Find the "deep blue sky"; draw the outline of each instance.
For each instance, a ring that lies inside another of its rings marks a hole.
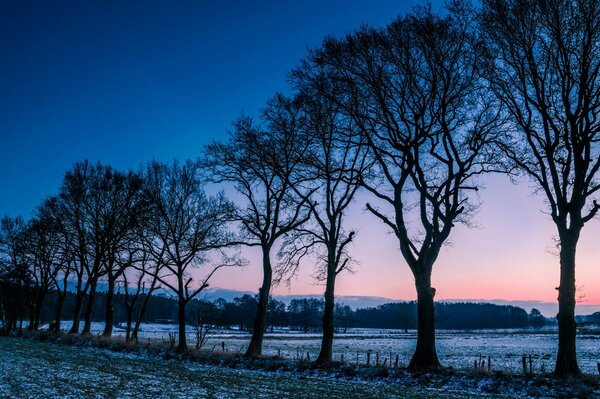
[[[203,143],[225,136],[231,122],[242,112],[253,115],[276,90],[286,90],[286,76],[309,47],[317,46],[326,34],[341,35],[364,23],[382,25],[420,0],[338,0],[136,1],[76,1],[46,0],[35,3],[24,0],[0,0],[0,214],[27,216],[46,195],[57,192],[65,171],[80,159],[100,160],[122,169],[135,167],[153,158],[165,161],[199,156]],[[554,300],[558,277],[558,259],[547,252],[553,248],[555,229],[548,217],[538,211],[546,208],[540,197],[530,197],[531,189],[526,183],[515,187],[501,177],[490,179],[481,197],[483,206],[475,221],[479,229],[456,228],[451,238],[453,245],[444,249],[433,274],[439,298],[492,298]],[[360,227],[353,253],[360,263],[356,274],[343,275],[336,284],[339,295],[374,295],[398,298],[414,298],[413,280],[397,249],[398,242],[374,217],[361,211],[365,203],[357,203],[352,216],[352,224]],[[578,250],[578,284],[591,303],[599,303],[600,277],[598,270],[600,225],[596,221],[586,228]],[[214,286],[254,291],[260,284],[260,262],[255,262],[243,271],[215,276]],[[294,293],[321,293],[322,287],[312,285],[312,267],[306,267],[294,285]],[[532,277],[523,278],[524,266]]]
[[[0,156],[0,214],[29,214],[44,196],[56,192],[66,169],[80,159],[100,160],[119,168],[132,168],[151,159],[166,160],[198,156],[203,143],[223,136],[233,120],[242,112],[253,115],[276,90],[286,90],[286,76],[309,47],[317,46],[326,34],[341,35],[364,23],[380,26],[417,3],[387,0],[307,1],[146,1],[142,2],[98,1],[39,1],[3,0],[0,4],[0,53],[2,57],[0,80],[0,130],[2,149]]]

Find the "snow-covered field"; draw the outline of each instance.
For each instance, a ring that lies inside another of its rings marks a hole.
[[[532,355],[533,368],[536,373],[552,371],[554,365],[557,342],[556,330],[552,328],[542,329],[455,331],[437,331],[437,349],[440,360],[444,366],[451,366],[457,369],[471,369],[475,360],[491,358],[492,370],[516,373],[522,372],[522,354]],[[359,363],[364,364],[367,359],[367,352],[371,352],[371,365],[375,362],[377,352],[381,362],[392,357],[393,362],[398,355],[400,366],[407,366],[416,344],[416,334],[415,330],[405,333],[399,330],[349,329],[346,333],[340,332],[336,334],[334,342],[334,359],[339,360],[344,354],[344,361],[356,364],[357,353]],[[299,356],[306,358],[308,352],[311,359],[316,359],[320,346],[321,335],[317,333],[302,333],[276,330],[265,335],[264,355],[280,355],[285,358],[293,359]],[[597,364],[600,360],[600,334],[579,334],[578,341],[578,357],[582,371],[591,374],[598,374]],[[250,333],[234,330],[213,330],[203,348],[221,350],[223,342],[227,351],[242,352],[250,340]],[[155,324],[144,324],[140,333],[140,340],[163,340],[168,342],[169,333],[177,333],[177,325]],[[193,346],[195,342],[194,328],[188,326],[188,344]],[[104,323],[93,323],[92,330],[98,333],[103,331]],[[114,336],[125,336],[124,330],[115,327]],[[63,324],[64,330],[69,327],[68,322]]]
[[[296,375],[284,372],[270,372],[236,369],[142,356],[84,347],[78,347],[14,338],[0,337],[0,399],[48,398],[67,399],[85,399],[106,398],[131,399],[236,398],[345,398],[401,398],[431,399],[450,398],[500,398],[515,397],[432,389],[413,384],[408,385],[388,380],[360,381],[341,379],[329,376]]]

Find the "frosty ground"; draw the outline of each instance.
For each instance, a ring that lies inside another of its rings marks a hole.
[[[16,338],[0,337],[0,399],[43,398],[131,398],[288,398],[410,398],[506,398],[507,396],[433,390],[420,387],[408,387],[392,381],[362,381],[340,380],[331,378],[298,376],[286,373],[231,369],[176,360],[167,360],[124,353],[119,353],[87,347],[76,347]]]
[[[459,370],[471,370],[475,360],[479,360],[479,355],[487,361],[488,356],[492,362],[492,370],[515,374],[522,373],[522,355],[532,356],[532,368],[534,373],[543,374],[553,371],[558,340],[556,326],[539,329],[470,330],[466,331],[440,330],[436,332],[438,354],[443,365]],[[366,362],[368,352],[371,352],[373,363],[378,352],[381,360],[398,357],[400,367],[406,367],[415,349],[416,341],[416,330],[369,329],[353,328],[336,332],[334,343],[334,360],[340,360],[342,355],[347,363],[356,363],[357,354],[362,365]],[[287,359],[295,359],[299,356],[307,357],[307,352],[312,360],[317,358],[321,342],[321,333],[304,333],[288,330],[277,330],[265,334],[263,353],[268,356],[280,356]],[[597,374],[597,364],[600,360],[600,330],[577,334],[577,348],[579,365],[584,373]],[[204,348],[220,350],[222,344],[229,352],[243,352],[250,339],[250,335],[247,331],[214,329],[208,335]],[[169,333],[176,334],[179,326],[168,324],[149,324],[143,323],[139,338],[143,342],[150,340],[161,342],[169,340]],[[187,342],[193,347],[195,341],[195,335],[193,326],[188,326]],[[99,334],[104,330],[104,323],[92,323],[92,333]],[[126,332],[121,328],[115,328],[114,335],[122,338]],[[70,322],[65,322],[62,327],[67,330],[70,326]]]
[[[357,367],[347,365],[330,369],[314,369],[307,363],[273,359],[248,360],[232,354],[222,355],[203,352],[207,357],[180,356],[161,346],[129,345],[117,342],[71,336],[49,336],[41,334],[26,338],[0,337],[0,399],[33,398],[49,397],[56,398],[259,398],[455,398],[600,398],[600,385],[597,377],[591,376],[575,381],[554,379],[545,376],[521,377],[497,373],[493,374],[449,371],[434,373],[411,373],[401,369],[392,370],[381,367]],[[53,342],[38,342],[44,336]]]

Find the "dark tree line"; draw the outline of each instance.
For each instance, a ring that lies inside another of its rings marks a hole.
[[[479,205],[476,194],[489,172],[530,177],[546,201],[557,230],[560,253],[559,340],[555,373],[560,376],[580,374],[576,356],[575,285],[575,258],[577,243],[584,225],[595,217],[600,207],[597,202],[599,161],[598,142],[600,102],[600,0],[484,0],[478,9],[466,0],[452,0],[441,13],[421,6],[380,28],[362,27],[340,38],[326,38],[320,47],[310,50],[290,75],[290,95],[275,94],[257,118],[241,117],[234,122],[228,139],[206,145],[199,161],[167,164],[152,162],[136,172],[122,172],[101,164],[78,163],[67,172],[58,195],[43,202],[30,219],[4,217],[0,232],[3,327],[15,328],[15,319],[6,317],[28,309],[29,329],[39,327],[39,312],[50,292],[57,294],[55,325],[58,331],[68,282],[74,281],[76,298],[71,333],[78,333],[83,314],[83,334],[88,334],[99,280],[108,282],[104,336],[110,336],[113,323],[115,287],[125,286],[127,317],[134,340],[152,293],[159,287],[171,290],[178,298],[179,350],[185,350],[186,310],[220,268],[244,264],[231,247],[255,246],[262,252],[262,279],[255,310],[247,356],[260,356],[269,316],[279,305],[269,299],[273,285],[290,281],[304,260],[312,260],[325,287],[321,324],[323,338],[318,363],[331,362],[336,307],[335,279],[352,264],[351,247],[359,232],[347,224],[349,206],[360,190],[370,197],[365,208],[396,236],[401,256],[415,278],[417,345],[409,367],[414,370],[441,368],[435,345],[436,318],[442,317],[431,280],[435,263],[457,223],[470,225]],[[204,194],[204,183],[229,184],[237,193],[234,199]],[[191,270],[203,265],[204,274]]]
[[[457,330],[540,327],[546,323],[545,319],[535,308],[529,315],[522,308],[482,303],[437,303],[436,308],[436,328]],[[191,325],[205,325],[227,329],[236,329],[251,332],[258,303],[257,297],[250,295],[244,295],[229,301],[222,299],[211,301],[197,298],[190,300],[185,310],[187,323]],[[343,332],[350,328],[375,328],[404,330],[417,328],[417,306],[415,302],[399,302],[386,304],[371,308],[359,308],[355,310],[346,305],[336,304],[334,309],[333,328]],[[326,300],[313,298],[292,299],[288,304],[270,297],[265,325],[267,330],[288,329],[305,332],[323,332],[322,320],[326,309]],[[106,304],[110,301],[114,307],[114,323],[127,332],[131,325],[128,313],[128,299],[122,288],[110,296],[103,289],[97,292],[92,309],[91,320],[95,322],[105,321]],[[148,297],[148,304],[141,321],[145,323],[176,323],[179,316],[179,298],[162,294]],[[58,294],[50,293],[40,309],[39,320],[45,324],[54,323]],[[70,291],[65,297],[62,312],[64,317],[69,317],[76,303],[76,294]],[[24,319],[28,317],[27,309],[22,309]]]

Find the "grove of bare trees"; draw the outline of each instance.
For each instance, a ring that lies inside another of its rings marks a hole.
[[[443,367],[436,352],[433,269],[456,224],[472,225],[479,204],[476,195],[490,173],[529,177],[546,201],[558,235],[560,265],[558,347],[554,373],[558,376],[578,375],[575,311],[575,255],[581,231],[597,214],[600,127],[600,0],[484,0],[478,7],[465,0],[453,0],[441,11],[421,6],[380,28],[363,26],[341,38],[330,37],[306,54],[291,73],[289,94],[275,94],[256,118],[243,116],[234,121],[227,139],[205,145],[198,160],[167,163],[152,161],[135,171],[118,171],[108,165],[78,162],[66,173],[57,195],[45,199],[30,218],[4,216],[0,226],[0,309],[4,334],[17,328],[17,315],[28,311],[28,329],[40,328],[40,310],[50,292],[58,297],[52,330],[59,333],[64,299],[70,291],[76,297],[70,333],[80,333],[90,333],[94,301],[100,281],[107,283],[104,337],[112,335],[115,291],[122,286],[127,314],[127,340],[137,341],[141,320],[152,294],[160,288],[178,298],[178,350],[186,351],[186,306],[209,286],[211,278],[225,267],[241,267],[247,263],[240,254],[246,246],[260,250],[262,274],[246,357],[262,356],[268,313],[277,311],[269,302],[273,285],[292,282],[299,269],[312,262],[324,287],[321,352],[315,362],[322,365],[332,362],[336,278],[354,264],[350,249],[361,234],[348,223],[351,204],[368,197],[361,205],[396,237],[402,262],[413,273],[417,305],[417,343],[408,369],[433,370]],[[226,191],[208,195],[217,185]]]

